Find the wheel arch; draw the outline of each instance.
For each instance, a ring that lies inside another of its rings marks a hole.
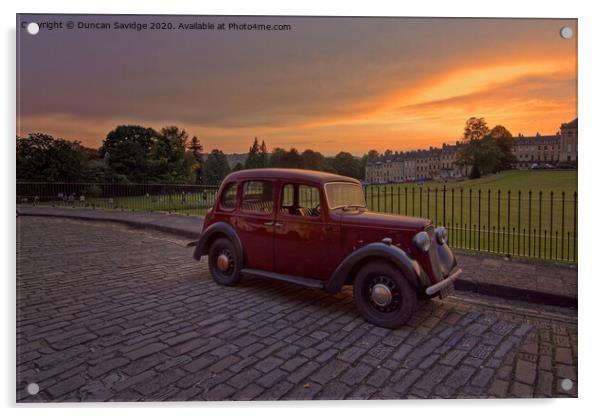
[[[236,254],[240,261],[244,261],[242,243],[234,228],[229,224],[223,222],[219,222],[213,224],[206,229],[200,237],[195,249],[193,256],[196,260],[200,260],[203,255],[207,255],[210,247],[213,242],[220,238],[228,238],[234,245],[236,250]]]
[[[370,263],[376,261],[382,261],[388,263],[400,271],[403,277],[407,280],[410,285],[418,291],[423,287],[422,283],[425,273],[418,263],[412,259],[402,250],[398,247],[378,242],[369,244],[350,254],[337,268],[328,280],[325,286],[325,290],[330,293],[337,293],[346,284],[353,284],[355,277],[362,267]]]

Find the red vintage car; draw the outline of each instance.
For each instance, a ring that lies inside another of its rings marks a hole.
[[[194,258],[198,260],[206,254],[210,271],[217,284],[234,285],[244,276],[261,277],[284,281],[336,293],[345,285],[352,285],[356,305],[365,320],[379,326],[394,328],[403,325],[416,309],[419,299],[447,295],[453,288],[453,282],[461,273],[454,255],[447,244],[447,230],[443,227],[435,228],[430,220],[371,212],[367,209],[362,186],[356,179],[322,172],[292,169],[254,169],[235,172],[225,178],[217,194],[215,204],[206,215],[199,240],[194,251]]]

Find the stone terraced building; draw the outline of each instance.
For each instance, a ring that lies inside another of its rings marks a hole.
[[[455,164],[460,150],[464,145],[460,142],[451,145],[444,143],[441,148],[430,147],[429,149],[400,152],[396,151],[381,155],[368,161],[366,166],[365,179],[366,183],[393,183],[434,179],[458,179],[468,176],[469,168],[461,168]],[[575,118],[572,122],[561,124],[560,131],[553,135],[539,135],[528,137],[520,135],[516,137],[513,152],[517,161],[513,167],[520,169],[527,169],[536,164],[548,164],[553,165],[563,162],[577,162],[578,122]]]

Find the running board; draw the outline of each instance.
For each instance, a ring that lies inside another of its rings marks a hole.
[[[260,277],[287,282],[310,288],[317,289],[324,289],[325,285],[323,281],[311,278],[300,277],[287,275],[271,272],[253,269],[242,269],[241,272],[244,275],[256,277]]]

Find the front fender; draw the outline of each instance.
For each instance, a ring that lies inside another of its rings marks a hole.
[[[337,293],[345,283],[347,279],[354,269],[368,259],[381,259],[389,261],[397,267],[412,286],[418,289],[429,283],[428,277],[418,262],[414,260],[404,251],[398,247],[381,242],[374,242],[362,247],[349,255],[345,258],[333,273],[326,283],[325,290],[329,293]]]
[[[208,227],[201,235],[194,251],[193,258],[197,260],[200,260],[202,256],[208,254],[210,245],[213,241],[213,240],[219,236],[223,236],[229,238],[234,244],[238,258],[243,260],[243,251],[242,244],[239,237],[234,229],[230,224],[222,222],[217,222]]]

